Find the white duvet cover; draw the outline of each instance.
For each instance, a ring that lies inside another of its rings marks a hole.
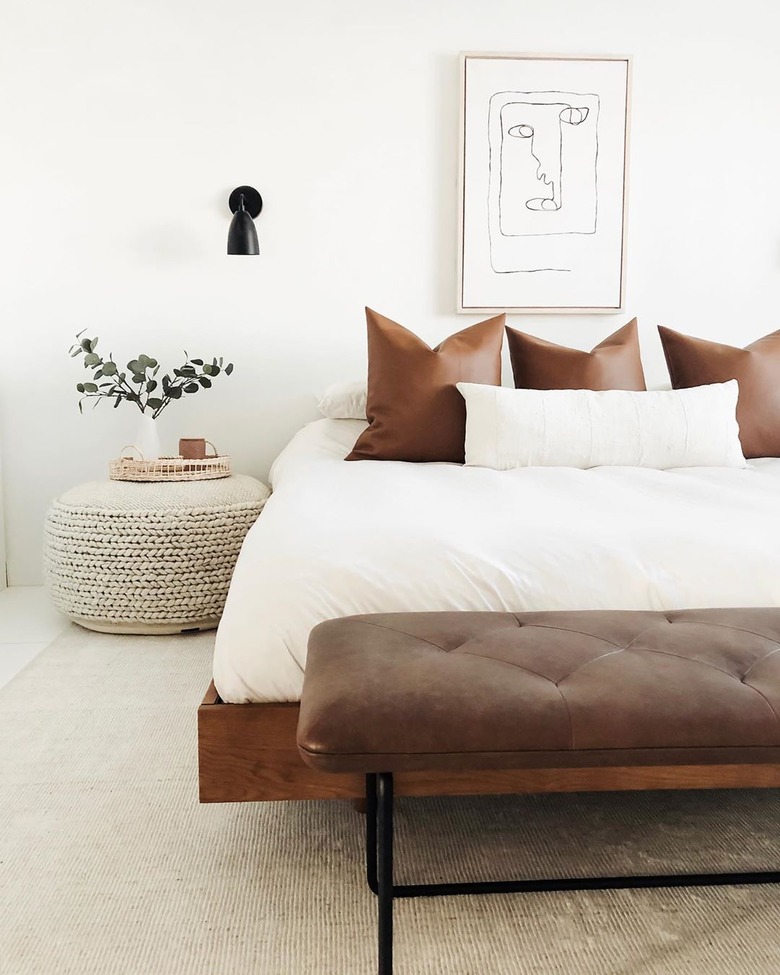
[[[664,471],[633,468],[530,468],[501,471],[452,465],[343,460],[366,423],[355,420],[319,420],[302,429],[277,459],[271,476],[274,493],[244,543],[217,636],[213,673],[221,699],[233,703],[299,700],[309,632],[327,618],[373,612],[456,610],[670,609],[741,606],[780,606],[780,459],[753,460],[747,468],[692,468]]]

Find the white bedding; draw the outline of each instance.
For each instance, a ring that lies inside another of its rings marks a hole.
[[[669,609],[740,606],[780,606],[780,459],[752,460],[747,468],[691,468],[666,471],[619,467],[590,469],[530,468],[502,471],[453,465],[365,461],[343,462],[365,422],[327,419],[312,423],[298,433],[276,461],[271,477],[274,493],[244,543],[217,636],[213,675],[221,698],[229,702],[295,701],[300,698],[308,634],[323,619],[367,612],[443,610]]]

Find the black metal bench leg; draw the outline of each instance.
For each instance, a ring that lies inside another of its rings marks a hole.
[[[378,796],[377,805],[378,859],[377,864],[378,884],[378,975],[392,975],[393,967],[393,899],[394,895],[393,878],[393,776],[389,773],[379,773],[377,777]]]
[[[366,860],[366,877],[369,888],[376,896],[378,892],[377,863],[377,777],[375,773],[368,773],[366,777],[366,846],[365,850]]]
[[[780,884],[780,870],[692,874],[671,874],[606,877],[583,877],[504,881],[393,885],[393,776],[390,772],[366,775],[366,873],[369,886],[378,897],[378,975],[393,975],[393,903],[395,898],[483,894],[672,887]]]

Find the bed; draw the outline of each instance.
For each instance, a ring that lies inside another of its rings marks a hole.
[[[455,465],[343,460],[365,425],[363,421],[322,419],[301,429],[277,459],[270,476],[274,493],[243,544],[216,641],[213,684],[200,710],[201,799],[209,801],[363,795],[363,783],[330,775],[320,779],[300,761],[295,750],[295,730],[309,631],[323,619],[367,613],[436,610],[676,609],[705,607],[780,606],[780,459],[753,459],[746,468],[691,468],[663,471],[635,468],[529,468],[501,471]],[[474,788],[466,780],[446,784],[446,791],[514,791],[505,780]],[[399,783],[400,792],[432,792],[430,781]],[[529,781],[516,791],[542,791],[545,783]],[[598,788],[581,774],[570,788]]]

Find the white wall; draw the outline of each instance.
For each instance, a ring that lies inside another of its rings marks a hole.
[[[180,435],[205,435],[234,457],[236,469],[262,476],[287,438],[314,413],[312,394],[332,381],[357,377],[365,370],[363,305],[369,304],[434,341],[475,319],[454,315],[459,50],[634,54],[634,79],[626,316],[516,318],[513,324],[553,339],[587,348],[638,313],[649,380],[661,384],[666,376],[654,328],[659,322],[710,338],[742,344],[780,325],[780,217],[777,40],[780,18],[775,0],[627,2],[623,0],[330,0],[300,0],[286,4],[241,0],[4,0],[0,28],[0,268],[1,286],[0,425],[10,582],[25,585],[39,581],[41,526],[48,500],[75,482],[104,476],[108,459],[133,438],[134,417],[129,407],[78,416],[74,386],[84,373],[66,354],[74,332],[85,327],[124,360],[144,351],[173,365],[180,350],[235,359],[236,373],[206,393],[171,407],[161,422],[171,449]],[[226,257],[227,193],[244,181],[258,187],[267,203],[258,225],[260,258]]]

